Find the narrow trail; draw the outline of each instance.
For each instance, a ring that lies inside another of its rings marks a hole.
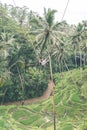
[[[50,80],[48,84],[48,86],[46,90],[43,94],[42,96],[35,98],[24,100],[24,105],[32,104],[33,103],[40,102],[44,100],[49,98],[51,93],[52,93],[52,90],[54,86],[54,84],[53,80]],[[23,103],[19,101],[17,102],[11,102],[5,103],[2,105],[21,105]]]

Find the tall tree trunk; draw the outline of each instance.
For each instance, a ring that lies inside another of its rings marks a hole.
[[[76,47],[75,50],[75,63],[77,69],[77,63],[76,52]]]
[[[54,94],[54,85],[55,87],[53,80],[52,67],[51,55],[49,53],[49,57],[50,69],[50,79],[52,83],[51,86],[52,84],[52,101],[53,109],[53,113],[54,125],[54,130],[56,130],[56,111],[55,107]]]
[[[86,53],[84,53],[84,62],[83,60],[84,64],[84,68],[86,64]]]
[[[21,103],[23,106],[24,102],[24,83],[23,78],[19,71],[18,66],[17,68],[18,72],[21,84],[22,92],[22,103]]]
[[[50,80],[54,80],[53,79],[52,66],[51,55],[49,53],[49,57],[50,69]]]
[[[80,48],[80,44],[79,46],[79,50],[80,58],[80,70],[81,80],[82,78],[82,53]]]
[[[56,130],[56,111],[54,98],[54,86],[53,87],[52,95],[53,107],[53,113],[54,125],[54,130]],[[52,83],[54,84],[54,82]]]

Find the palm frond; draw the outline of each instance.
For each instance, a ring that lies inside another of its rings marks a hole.
[[[58,11],[56,10],[51,10],[50,8],[46,11],[45,7],[44,10],[44,16],[50,28],[54,22],[54,14]]]

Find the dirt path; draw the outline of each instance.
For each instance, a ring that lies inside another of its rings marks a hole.
[[[26,100],[24,102],[25,105],[34,103],[42,101],[49,98],[51,93],[54,86],[54,82],[51,80],[48,85],[48,87],[45,92],[44,92],[42,96],[39,97]],[[20,102],[11,102],[3,104],[4,105],[20,105],[22,103]]]

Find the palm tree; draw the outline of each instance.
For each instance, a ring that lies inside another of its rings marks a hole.
[[[86,64],[86,60],[87,48],[87,21],[83,21],[83,26],[84,30],[82,36],[83,34],[83,39],[81,48],[83,53],[83,57],[84,67]]]
[[[77,68],[77,63],[76,59],[77,55],[76,57],[77,51],[79,54],[80,64],[81,78],[82,80],[82,63],[83,65],[82,60],[83,62],[82,52],[85,51],[86,47],[86,38],[87,40],[86,36],[87,36],[86,32],[86,28],[84,22],[82,23],[84,24],[80,23],[79,23],[74,33],[74,36],[72,38],[72,43],[74,47],[75,55],[75,60],[76,66]],[[87,26],[87,25],[86,24],[86,26]]]
[[[84,58],[83,56],[84,67],[86,64],[86,60],[87,48],[87,40],[85,40],[84,42],[83,40],[82,50]]]
[[[59,43],[62,42],[61,34],[63,37],[64,33],[59,30],[58,31],[58,27],[59,27],[61,23],[55,22],[54,16],[57,11],[55,10],[47,9],[49,10],[44,9],[44,16],[43,18],[41,17],[37,14],[33,15],[33,17],[30,22],[31,26],[30,27],[30,31],[31,29],[30,34],[31,34],[35,35],[35,41],[33,45],[34,47],[35,52],[38,58],[38,60],[42,61],[43,62],[44,60],[47,61],[49,60],[50,72],[50,79],[53,83],[52,97],[53,101],[53,107],[54,123],[54,130],[56,130],[56,112],[55,108],[54,95],[54,84],[53,79],[52,64],[52,55],[54,52],[54,48],[57,46],[59,46]]]

